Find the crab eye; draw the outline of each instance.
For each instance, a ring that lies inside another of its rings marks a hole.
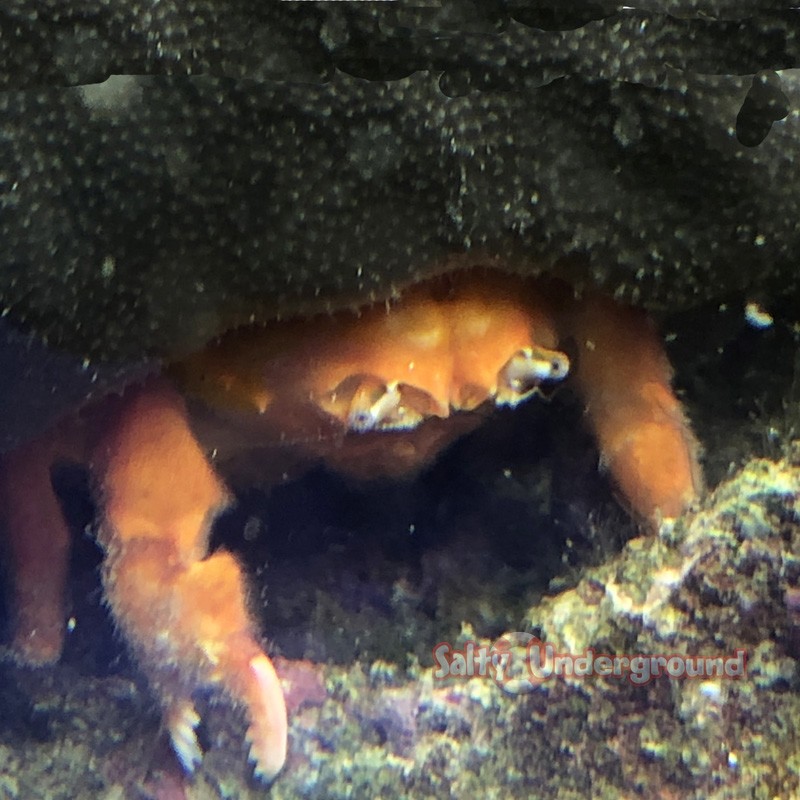
[[[515,405],[525,399],[545,383],[561,381],[569,371],[569,358],[562,353],[537,347],[521,349],[509,359],[498,374],[498,388],[494,398],[497,405]]]

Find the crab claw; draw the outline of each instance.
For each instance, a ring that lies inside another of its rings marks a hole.
[[[497,387],[494,399],[496,405],[515,406],[539,389],[541,383],[562,381],[567,375],[570,367],[569,358],[562,352],[537,346],[523,348],[515,353],[498,372]]]
[[[184,403],[173,389],[156,384],[127,397],[119,414],[94,453],[92,469],[102,489],[102,535],[107,552],[104,575],[107,598],[118,625],[126,635],[166,709],[166,721],[176,755],[187,772],[192,772],[203,757],[194,731],[200,719],[191,702],[192,693],[201,686],[217,689],[245,711],[248,718],[247,738],[258,778],[272,780],[284,764],[287,747],[287,718],[282,688],[269,660],[257,642],[255,625],[246,603],[246,586],[241,567],[231,554],[221,550],[207,555],[210,523],[227,501],[227,491],[205,458],[189,427]]]
[[[281,770],[285,761],[287,749],[287,727],[285,703],[280,682],[269,658],[261,652],[238,664],[240,671],[228,676],[228,690],[246,705],[251,722],[246,737],[249,744],[249,758],[254,766],[254,776],[265,782],[271,782]],[[185,772],[191,775],[202,761],[202,751],[197,738],[196,729],[200,722],[200,717],[190,699],[184,698],[174,702],[165,715],[165,719],[173,749]]]
[[[288,733],[287,713],[282,686],[270,659],[259,647],[253,638],[246,632],[238,632],[227,640],[224,647],[205,682],[210,685],[217,685],[238,705],[243,707],[249,722],[245,740],[249,743],[248,756],[254,767],[254,776],[265,782],[271,782],[281,770],[286,760]],[[186,766],[179,750],[187,741],[184,728],[169,729],[173,745],[182,763]],[[190,739],[186,751],[190,757],[193,753]]]

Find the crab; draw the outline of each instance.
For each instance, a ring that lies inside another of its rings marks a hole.
[[[99,538],[105,550],[104,589],[112,615],[158,695],[175,752],[186,770],[193,771],[203,757],[195,732],[199,719],[191,697],[200,686],[213,686],[244,707],[249,725],[246,736],[256,775],[268,782],[280,772],[287,754],[287,715],[280,681],[262,645],[240,563],[225,549],[209,554],[209,533],[213,520],[234,498],[222,477],[241,452],[265,445],[271,449],[263,468],[274,476],[321,461],[356,479],[407,476],[421,469],[452,441],[477,426],[497,406],[514,406],[568,383],[580,396],[604,466],[631,514],[650,528],[681,514],[703,489],[697,441],[671,385],[672,373],[660,338],[646,314],[594,293],[577,295],[570,286],[553,278],[519,276],[489,268],[462,270],[421,281],[386,301],[351,310],[237,328],[218,337],[202,351],[168,366],[163,374],[71,415],[50,432],[4,456],[0,480],[11,580],[12,650],[21,661],[36,665],[57,660],[63,647],[69,534],[50,481],[50,465],[64,457],[87,463],[96,493]]]

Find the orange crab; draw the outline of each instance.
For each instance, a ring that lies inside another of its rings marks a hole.
[[[358,310],[237,329],[214,341],[202,352],[169,367],[165,375],[93,407],[5,457],[0,476],[12,578],[13,650],[24,662],[41,663],[58,659],[64,637],[66,575],[69,535],[50,483],[50,465],[61,456],[88,462],[97,492],[102,542],[106,550],[104,584],[111,611],[159,695],[175,751],[188,771],[202,758],[194,732],[199,720],[191,698],[200,685],[216,686],[247,709],[251,758],[259,776],[269,780],[281,770],[287,752],[287,721],[282,689],[247,608],[245,578],[234,556],[224,551],[208,554],[209,528],[231,497],[221,477],[238,452],[263,445],[274,446],[266,471],[276,474],[320,459],[358,478],[407,475],[430,461],[444,446],[477,424],[494,405],[517,405],[547,386],[569,380],[580,393],[604,463],[633,515],[651,525],[680,514],[702,489],[697,443],[670,384],[671,370],[658,335],[643,313],[596,295],[577,297],[567,285],[551,279],[517,277],[497,270],[461,270],[419,283],[392,300]]]

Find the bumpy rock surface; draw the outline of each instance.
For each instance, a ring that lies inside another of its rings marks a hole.
[[[798,733],[797,657],[800,653],[800,565],[795,555],[800,547],[800,467],[795,461],[753,461],[715,491],[702,508],[659,537],[635,538],[605,563],[587,570],[576,584],[537,603],[526,614],[525,628],[570,653],[685,654],[726,658],[740,648],[746,652],[746,674],[735,679],[657,677],[638,683],[625,677],[552,677],[529,692],[505,694],[490,677],[434,681],[429,651],[407,669],[366,656],[340,666],[278,660],[287,689],[292,743],[287,768],[271,791],[270,797],[381,797],[429,798],[480,793],[489,797],[514,790],[568,798],[621,796],[709,798],[797,796],[800,786],[796,744]],[[123,675],[87,678],[64,666],[38,673],[5,667],[1,701],[8,712],[0,732],[0,786],[7,797],[72,797],[79,789],[100,797],[146,796],[257,797],[264,791],[248,783],[236,714],[210,708],[208,725],[216,737],[198,776],[186,786],[162,739],[157,736],[158,717],[145,690]],[[338,619],[330,615],[335,601],[318,589],[316,620],[306,628],[307,642],[327,637],[334,647],[333,623],[364,631],[363,653],[383,634],[386,654],[399,637],[410,648],[433,640],[422,609],[396,590],[390,601],[392,623],[382,622],[363,600],[358,614],[340,607]],[[475,578],[475,563],[450,553],[446,572],[465,591]],[[462,648],[469,639],[488,646],[493,643],[465,624],[450,643]],[[293,597],[315,588],[300,581]],[[502,586],[493,603],[500,614]],[[429,578],[442,578],[429,563]]]

